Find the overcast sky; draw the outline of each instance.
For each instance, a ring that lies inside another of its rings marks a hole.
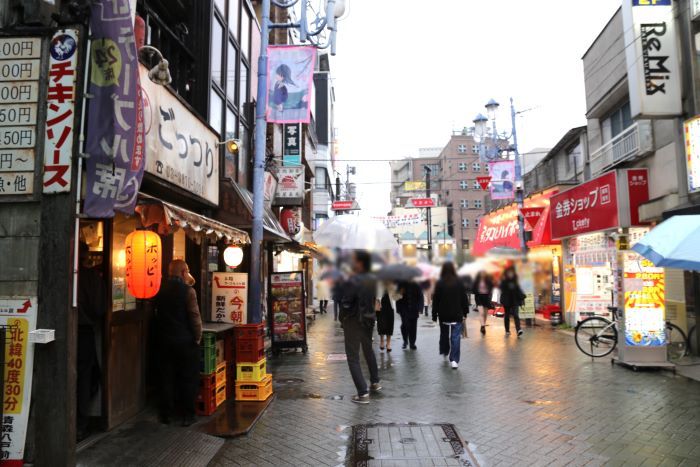
[[[418,148],[444,146],[453,130],[470,125],[475,115],[484,111],[483,105],[492,97],[502,104],[498,131],[510,130],[508,99],[513,96],[517,109],[535,108],[517,119],[520,152],[537,147],[552,147],[569,128],[585,124],[585,100],[581,57],[619,6],[621,0],[588,0],[584,3],[565,0],[520,1],[516,0],[348,0],[349,14],[339,23],[338,52],[332,64],[336,90],[336,113],[341,162],[337,166],[345,178],[345,159],[357,167],[358,198],[364,214],[383,215],[390,209],[388,163],[377,161],[415,155]]]

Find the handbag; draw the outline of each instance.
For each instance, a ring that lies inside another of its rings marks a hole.
[[[500,303],[501,294],[501,290],[497,287],[494,287],[492,291],[491,300],[492,302],[497,304]]]

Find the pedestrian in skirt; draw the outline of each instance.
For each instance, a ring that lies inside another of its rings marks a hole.
[[[390,283],[385,283],[383,294],[381,295],[379,311],[377,313],[377,326],[380,342],[380,350],[392,351],[391,344],[391,339],[393,334],[394,328],[395,302],[400,296],[397,295],[396,286]]]
[[[480,271],[477,275],[473,283],[473,289],[472,291],[475,296],[475,302],[477,306],[481,323],[480,330],[481,334],[485,335],[486,331],[485,329],[488,315],[488,311],[492,308],[492,295],[494,286],[492,278],[485,271]]]

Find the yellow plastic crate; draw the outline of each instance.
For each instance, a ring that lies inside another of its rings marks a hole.
[[[249,381],[245,382],[237,382],[235,393],[237,401],[263,401],[268,399],[272,393],[272,376],[267,374],[262,381],[258,382]]]
[[[263,380],[267,374],[266,371],[266,359],[264,358],[255,363],[236,363],[236,381],[248,381],[259,382]]]
[[[226,399],[226,386],[224,381],[224,384],[216,389],[216,395],[215,399],[216,407],[219,407]]]
[[[217,365],[216,369],[215,378],[215,387],[218,388],[226,384],[226,360]]]

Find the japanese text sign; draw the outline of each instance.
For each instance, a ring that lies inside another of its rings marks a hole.
[[[78,52],[78,30],[59,30],[54,35],[51,41],[49,49],[50,56],[49,67],[44,154],[43,187],[43,193],[58,193],[71,191],[71,162],[73,153],[76,91]]]
[[[488,188],[492,178],[491,176],[479,176],[478,178],[477,176],[477,181],[480,186],[482,190],[486,190]]]
[[[630,346],[661,346],[666,343],[665,322],[665,277],[664,268],[655,267],[650,261],[633,252],[624,252],[624,289],[625,343]]]
[[[155,84],[148,79],[148,70],[140,65],[140,70],[143,93],[146,149],[148,154],[145,171],[180,187],[218,206],[219,200],[219,154],[217,134],[190,112],[186,106],[165,87]]]
[[[637,226],[642,224],[639,218],[639,206],[649,200],[649,193],[648,172],[646,168],[640,169],[630,169],[626,170],[626,178],[628,194],[630,218],[629,221],[631,226]]]
[[[695,116],[684,123],[685,152],[688,178],[688,187],[690,192],[695,192],[700,191],[700,116]]]
[[[534,229],[540,219],[542,214],[546,208],[544,207],[524,207],[520,209],[520,210],[526,223],[532,228]]]
[[[278,171],[278,183],[274,205],[301,205],[303,201],[304,195],[305,180],[304,173],[304,167],[281,167]]]
[[[435,201],[431,198],[409,198],[406,208],[429,208],[436,207]]]
[[[23,465],[25,441],[29,414],[32,388],[33,363],[34,344],[29,343],[29,332],[36,330],[36,313],[37,297],[0,297],[0,326],[5,327],[5,354],[3,402],[2,441],[2,465]]]
[[[212,321],[218,322],[238,324],[247,324],[248,273],[232,273],[214,272],[212,282],[212,312],[211,317]]]
[[[129,0],[95,0],[92,4],[90,23],[91,33],[93,37],[90,61],[90,93],[93,97],[89,100],[87,147],[87,182],[84,209],[86,215],[97,218],[112,218],[116,210],[129,214],[133,213],[144,169],[144,134],[143,103],[136,46]]]
[[[283,166],[300,166],[302,162],[301,150],[302,124],[285,124],[283,135],[284,140],[283,145]]]

